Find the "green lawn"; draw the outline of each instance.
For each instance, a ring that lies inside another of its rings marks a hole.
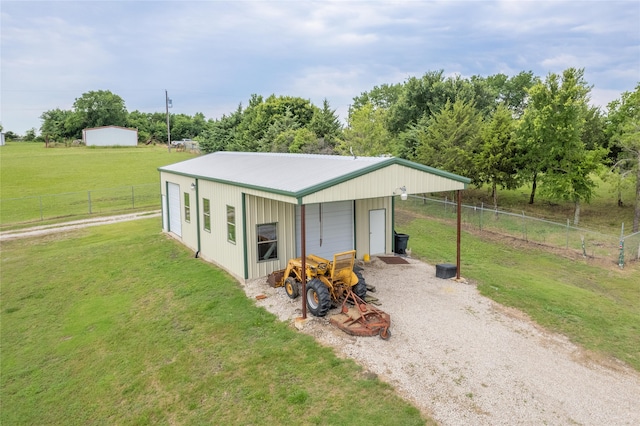
[[[0,148],[0,195],[2,199],[93,190],[159,182],[159,167],[194,157],[196,155],[186,152],[177,152],[173,149],[170,154],[165,146],[141,145],[134,147],[106,147],[102,148],[70,147],[45,148],[43,143],[9,142]]]
[[[106,424],[153,424],[354,425],[359,424],[416,425],[433,422],[422,418],[418,410],[397,396],[393,389],[348,359],[338,358],[331,349],[318,345],[314,339],[281,322],[247,298],[235,279],[194,256],[189,250],[159,232],[161,222],[156,218],[86,229],[58,235],[4,242],[1,253],[1,295],[0,424],[65,425]]]
[[[614,266],[608,267],[585,260],[572,260],[522,243],[514,244],[491,242],[463,231],[461,246],[461,276],[476,282],[481,293],[502,304],[520,309],[541,325],[549,329],[566,335],[574,342],[603,355],[616,357],[640,371],[640,265],[637,261],[621,270]],[[403,214],[399,211],[396,215],[396,230],[410,235],[408,245],[412,250],[412,256],[420,258],[432,264],[456,262],[456,222],[445,222],[428,218],[415,218],[415,214]]]
[[[195,154],[172,150],[170,154],[165,146],[109,147],[68,147],[46,148],[40,143],[10,142],[0,148],[0,230],[44,224],[54,221],[73,220],[105,214],[115,214],[139,210],[154,210],[160,208],[159,167],[193,157]]]

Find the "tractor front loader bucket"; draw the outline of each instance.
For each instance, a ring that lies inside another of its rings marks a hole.
[[[390,326],[390,315],[378,309],[367,303],[359,297],[349,288],[347,296],[343,302],[341,308],[341,313],[330,316],[330,323],[347,333],[356,336],[372,336],[379,335],[383,340],[387,340],[391,337]],[[350,305],[352,301],[353,306]]]
[[[283,286],[285,270],[280,270],[272,273],[268,276],[267,281],[270,286],[274,288]]]

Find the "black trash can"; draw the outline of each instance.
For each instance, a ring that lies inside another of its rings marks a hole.
[[[395,246],[394,252],[397,254],[406,254],[407,245],[408,243],[409,235],[407,234],[398,233],[394,231],[395,242],[394,246]]]

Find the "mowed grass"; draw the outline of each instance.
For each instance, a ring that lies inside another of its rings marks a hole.
[[[623,270],[595,265],[586,260],[573,260],[521,243],[496,243],[463,231],[461,238],[461,276],[477,284],[481,293],[503,305],[516,308],[526,313],[537,323],[550,330],[564,334],[574,342],[605,357],[614,357],[625,362],[640,372],[640,264],[636,262],[630,264]],[[412,250],[412,256],[420,258],[432,264],[456,262],[456,222],[445,222],[398,212],[396,216],[398,232],[410,234],[408,245]]]
[[[397,396],[392,388],[348,359],[341,358],[253,303],[232,277],[200,259],[195,259],[189,250],[159,232],[161,222],[156,218],[79,230],[67,234],[3,242],[1,256],[1,397],[0,424],[40,424],[44,425],[125,424],[354,425],[358,424],[417,425],[427,423],[418,410]]]
[[[45,148],[43,143],[9,142],[0,148],[0,198],[4,199],[93,190],[159,182],[158,167],[193,158],[195,154],[184,152],[177,152],[173,148],[170,154],[164,145],[140,145],[136,147],[67,147]]]

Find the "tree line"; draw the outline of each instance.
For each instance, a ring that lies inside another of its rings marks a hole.
[[[613,179],[617,187],[634,182],[636,186],[634,231],[638,230],[640,213],[640,82],[633,92],[625,92],[604,111],[589,104],[592,87],[584,80],[584,69],[568,68],[560,74],[550,73],[544,79],[525,71],[513,76],[502,74],[466,78],[445,75],[443,71],[430,71],[419,77],[411,77],[402,83],[377,86],[353,98],[344,125],[326,99],[318,107],[302,97],[251,95],[246,107],[239,103],[236,110],[219,118],[207,120],[203,114],[170,114],[170,124],[172,140],[197,139],[203,152],[228,151],[280,152],[370,156],[393,155],[471,178],[474,185],[489,185],[497,208],[497,188],[514,189],[528,184],[531,188],[529,202],[534,203],[537,192],[574,203],[574,224],[579,224],[581,204],[590,201],[595,189],[594,173]],[[50,110],[42,114],[41,138],[55,140],[81,137],[83,128],[113,125],[138,128],[140,142],[167,142],[166,113],[127,112],[123,99],[108,91],[95,91],[84,94],[74,102],[72,111]]]

